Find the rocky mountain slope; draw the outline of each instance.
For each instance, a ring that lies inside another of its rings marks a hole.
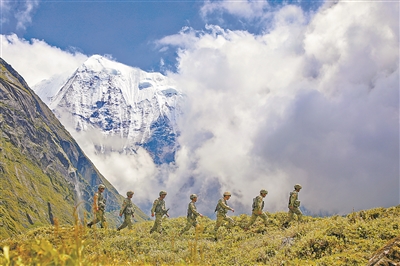
[[[173,162],[177,145],[176,141],[177,131],[176,119],[180,112],[180,103],[183,98],[182,93],[177,90],[171,80],[159,73],[149,73],[108,59],[98,55],[94,55],[75,71],[58,91],[53,89],[49,91],[48,87],[57,86],[64,77],[54,77],[36,85],[34,89],[42,99],[49,101],[49,105],[63,124],[68,126],[77,132],[81,132],[93,130],[102,134],[104,139],[93,137],[91,140],[98,153],[106,153],[112,151],[128,154],[134,154],[141,147],[148,151],[156,164],[168,163]],[[119,139],[122,144],[117,146],[113,140],[111,145],[108,138]],[[48,95],[51,91],[56,95]]]
[[[107,212],[118,211],[123,198],[109,182],[103,177],[51,111],[29,87],[21,76],[10,66],[4,60],[0,59],[0,159],[0,180],[0,236],[8,236],[20,233],[27,228],[53,223],[56,217],[61,224],[72,224],[74,207],[79,203],[83,210],[90,214],[92,197],[99,183],[106,184]],[[136,216],[139,221],[149,218],[139,210]]]

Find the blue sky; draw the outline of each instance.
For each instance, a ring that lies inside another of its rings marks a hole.
[[[109,54],[122,63],[148,70],[155,68],[159,65],[160,57],[154,44],[155,40],[177,32],[184,26],[201,27],[201,20],[198,13],[200,3],[195,1],[181,1],[177,2],[171,1],[40,1],[31,12],[31,22],[26,22],[23,27],[17,28],[17,21],[10,15],[10,23],[3,23],[3,34],[17,33],[18,36],[29,40],[33,38],[43,40],[49,44],[65,50],[76,49],[85,54]],[[26,7],[22,3],[14,8],[22,9]]]
[[[36,39],[43,40],[48,44],[69,51],[78,51],[86,55],[99,54],[108,54],[121,63],[137,67],[147,71],[162,71],[166,68],[174,70],[176,54],[174,50],[160,51],[155,42],[165,36],[175,34],[185,27],[201,30],[208,24],[218,25],[233,30],[245,30],[255,33],[265,30],[265,23],[260,24],[256,17],[252,20],[244,20],[221,10],[209,13],[207,15],[201,14],[201,8],[205,6],[205,2],[193,0],[183,1],[178,0],[160,1],[123,1],[106,1],[96,0],[92,1],[44,0],[29,0],[25,1],[3,1],[2,8],[2,34],[7,35],[13,33],[26,40]],[[272,10],[285,4],[293,3],[301,6],[306,10],[312,11],[321,5],[323,1],[270,1],[268,6],[264,8]],[[161,57],[167,66],[161,67],[160,63]],[[221,3],[224,1],[213,1],[209,3]]]
[[[166,189],[173,195],[177,188],[185,186],[188,176],[194,176],[196,188],[206,190],[218,183],[222,190],[232,190],[232,203],[247,211],[249,205],[241,202],[240,198],[252,198],[261,186],[268,190],[268,211],[286,210],[287,194],[296,182],[303,185],[302,200],[311,212],[342,213],[374,207],[398,205],[400,201],[399,156],[399,1],[294,1],[290,2],[242,1],[111,1],[49,1],[28,0],[20,1],[2,2],[2,27],[1,56],[20,73],[31,87],[43,80],[66,73],[70,75],[92,54],[107,55],[119,62],[146,70],[161,71],[173,80],[187,97],[188,103],[179,122],[181,131],[175,171],[160,174]],[[135,195],[137,202],[144,204],[153,197],[145,192],[154,190],[155,166],[137,157],[139,164],[131,166],[136,175],[144,181]],[[129,185],[130,176],[123,177],[122,172],[114,186],[123,188]],[[101,170],[106,177],[121,170],[107,165],[107,169]]]

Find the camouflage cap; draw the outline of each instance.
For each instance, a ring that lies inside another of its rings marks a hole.
[[[98,187],[98,189],[105,189],[105,185],[101,184],[99,184]]]
[[[167,192],[163,190],[159,192],[160,197],[162,195],[167,195]]]
[[[296,189],[300,189],[303,187],[299,184],[297,184],[293,187]]]
[[[131,190],[127,192],[127,196],[133,195],[134,193],[134,191],[131,191]]]
[[[195,194],[191,194],[190,197],[191,200],[198,197],[197,196],[196,194]]]
[[[224,192],[223,196],[231,196],[231,193],[229,191],[225,191],[227,192]]]
[[[260,189],[260,194],[268,194],[268,191],[266,189],[262,189],[261,191]]]

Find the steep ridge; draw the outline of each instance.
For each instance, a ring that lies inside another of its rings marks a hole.
[[[107,140],[92,139],[93,145],[98,153],[105,153],[111,151],[128,154],[135,154],[138,148],[143,147],[150,155],[156,164],[169,163],[173,161],[177,147],[176,138],[178,134],[176,119],[180,113],[180,104],[183,97],[182,93],[176,89],[172,81],[159,73],[149,73],[108,59],[98,55],[94,55],[75,71],[67,81],[51,99],[49,103],[50,107],[64,125],[68,125],[78,132],[94,130],[102,134],[105,138],[109,137],[122,139],[123,144],[119,147],[109,144]],[[44,88],[52,83],[51,79],[34,86],[36,90],[43,99],[49,99],[49,95],[44,95]]]
[[[101,183],[106,185],[107,212],[114,212],[118,211],[123,198],[116,190],[99,172],[82,151],[76,142],[60,123],[52,112],[28,86],[24,80],[13,68],[0,58],[0,159],[0,237],[10,236],[24,231],[24,229],[53,223],[56,217],[60,224],[72,224],[74,219],[73,214],[74,206],[78,205],[86,212],[90,214],[93,194],[97,189],[97,185]],[[136,216],[136,220],[144,220],[149,218],[139,209]],[[116,223],[115,214],[111,218],[111,225]]]

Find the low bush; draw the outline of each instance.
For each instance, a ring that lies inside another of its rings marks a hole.
[[[282,228],[282,224],[286,217],[285,213],[269,213],[269,223],[265,229],[260,219],[247,231],[242,229],[249,219],[247,215],[232,217],[238,225],[229,230],[222,226],[215,237],[212,233],[215,221],[205,217],[198,219],[201,225],[198,230],[192,229],[179,237],[179,232],[186,222],[184,217],[165,219],[163,226],[165,232],[149,234],[152,222],[135,223],[131,230],[127,229],[118,232],[114,229],[87,228],[84,222],[80,223],[76,218],[75,226],[62,226],[57,223],[52,227],[35,228],[23,235],[1,240],[0,265],[322,265],[366,265],[372,254],[386,243],[400,234],[399,224],[400,206],[389,208],[380,208],[352,213],[344,217],[336,216],[322,218],[306,217],[302,223],[295,222],[287,229]]]

